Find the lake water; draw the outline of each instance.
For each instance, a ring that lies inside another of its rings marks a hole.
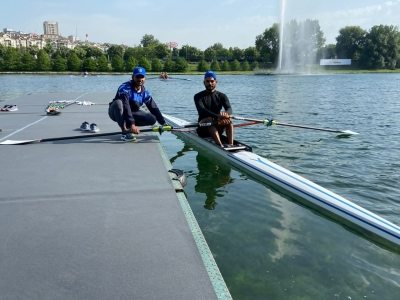
[[[185,171],[188,177],[185,193],[217,263],[234,299],[398,299],[400,292],[400,254],[371,242],[339,224],[265,184],[261,183],[195,144],[171,133],[163,133],[161,140],[174,167]],[[219,76],[218,90],[228,95],[235,115],[259,119],[272,118],[279,122],[354,131],[361,134],[345,138],[326,132],[278,126],[255,125],[236,129],[235,138],[253,146],[254,152],[340,195],[400,226],[400,117],[400,74],[336,74],[332,75],[287,76]],[[9,100],[23,94],[42,92],[115,92],[120,83],[129,80],[129,75],[88,77],[61,75],[0,75],[0,100]],[[162,112],[193,121],[198,120],[193,101],[193,95],[203,89],[202,76],[176,76],[168,81],[148,78],[146,86],[152,93]]]

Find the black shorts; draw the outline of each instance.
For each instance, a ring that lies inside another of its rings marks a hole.
[[[198,127],[196,130],[197,133],[199,137],[206,138],[204,137],[209,137],[211,136],[209,132],[209,127]],[[224,126],[217,126],[218,131],[221,136],[225,130]]]

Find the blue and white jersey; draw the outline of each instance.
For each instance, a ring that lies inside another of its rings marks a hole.
[[[137,92],[131,80],[120,85],[116,94],[114,100],[118,99],[122,101],[123,105],[123,118],[125,122],[128,127],[136,123],[132,113],[138,111],[142,105],[146,105],[150,113],[154,115],[160,124],[164,124],[165,121],[160,111],[152,97],[149,91],[148,92],[144,86],[141,87],[141,91]]]
[[[118,89],[117,93],[120,99],[124,98],[125,97],[129,100],[129,104],[133,112],[139,110],[142,105],[145,104],[147,105],[152,99],[150,92],[146,90],[144,86],[142,86],[141,90],[139,93],[133,88],[132,87],[131,81],[129,81],[122,84],[121,85]]]

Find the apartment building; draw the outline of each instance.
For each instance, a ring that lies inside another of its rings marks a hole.
[[[58,22],[46,21],[43,24],[44,34],[59,35]]]
[[[107,43],[105,44],[96,43],[85,41],[80,41],[78,37],[72,35],[66,38],[58,34],[58,24],[59,23],[46,21],[43,23],[44,29],[44,34],[40,35],[33,33],[26,33],[19,31],[15,31],[9,28],[4,28],[2,33],[0,31],[0,45],[8,47],[18,48],[25,47],[36,46],[41,50],[46,44],[48,40],[54,50],[56,50],[61,47],[65,47],[70,49],[74,49],[78,45],[83,44],[88,45],[99,48],[105,53],[111,45]],[[57,32],[57,33],[49,33],[51,32]]]

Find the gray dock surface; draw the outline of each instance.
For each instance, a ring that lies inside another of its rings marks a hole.
[[[195,221],[189,221],[191,212],[182,193],[178,196],[171,178],[172,174],[167,171],[170,167],[156,133],[139,135],[137,142],[125,142],[120,139],[120,135],[24,145],[0,145],[1,176],[0,183],[0,299],[230,299],[229,293],[201,233]],[[7,140],[26,140],[87,134],[96,135],[78,130],[82,122],[97,123],[101,133],[118,131],[119,127],[109,119],[107,112],[108,104],[115,94],[52,93],[26,95],[0,104],[17,104],[18,112],[0,112],[0,142]],[[97,105],[86,106],[74,104],[64,108],[61,116],[47,116],[44,110],[50,101],[60,100],[89,101]]]

